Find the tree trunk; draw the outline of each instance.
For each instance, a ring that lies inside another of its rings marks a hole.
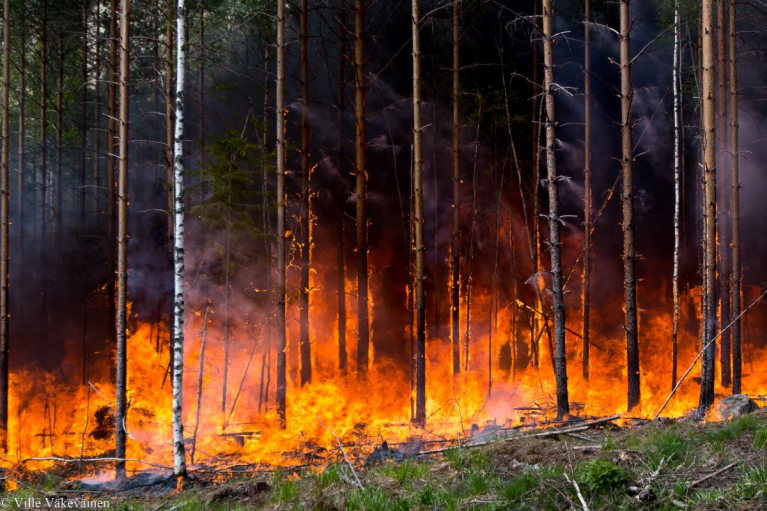
[[[277,309],[276,313],[277,321],[277,377],[276,402],[278,417],[283,428],[286,423],[286,387],[287,383],[286,372],[286,294],[285,237],[285,125],[284,84],[285,74],[285,15],[284,2],[278,0],[277,4],[276,95],[275,103],[276,117],[276,169],[277,181],[276,185],[277,219]]]
[[[39,227],[40,239],[39,238],[41,271],[40,290],[40,308],[43,318],[47,318],[46,297],[46,282],[47,274],[46,270],[47,250],[46,246],[47,230],[47,187],[48,183],[47,152],[47,59],[48,42],[47,21],[47,0],[43,0],[40,46],[40,62],[41,66],[40,81],[40,175],[39,199],[40,209]]]
[[[732,237],[731,311],[732,316],[737,318],[740,313],[741,305],[740,230],[739,135],[738,91],[737,48],[737,19],[736,0],[729,0],[729,37],[730,41],[729,52],[730,86],[730,143],[731,165],[731,233]],[[741,348],[741,325],[738,318],[731,327],[732,353],[732,394],[741,394],[742,363]]]
[[[89,0],[83,0],[82,11],[82,17],[81,78],[82,82],[81,89],[81,106],[80,133],[81,137],[80,160],[80,170],[78,178],[79,196],[79,216],[81,225],[85,224],[86,200],[86,176],[87,154],[87,136],[88,128],[87,124],[88,74],[88,14]]]
[[[339,370],[342,375],[347,375],[346,322],[347,318],[345,285],[346,281],[345,256],[345,227],[343,205],[339,210],[339,231],[337,260],[337,296],[338,318],[337,328],[338,346],[338,358]],[[343,177],[345,128],[344,124],[346,99],[345,95],[346,61],[345,55],[346,49],[346,6],[345,1],[339,10],[339,67],[337,99],[339,135],[337,146],[337,161],[338,171]]]
[[[9,213],[10,191],[9,171],[10,141],[9,111],[10,107],[10,0],[4,0],[3,19],[3,81],[2,104],[2,153],[0,162],[2,175],[1,179],[0,216],[1,231],[0,236],[0,450],[7,453],[8,439],[8,402],[9,380],[8,358],[9,352],[9,322],[10,318],[9,301]]]
[[[420,23],[419,0],[412,0],[412,28],[413,88],[413,133],[414,167],[414,201],[415,245],[415,305],[416,327],[416,404],[415,423],[421,426],[425,425],[426,417],[426,352],[424,274],[425,251],[423,227],[424,223],[423,190],[422,135],[420,76]]]
[[[634,222],[633,125],[632,121],[633,87],[631,76],[630,35],[632,27],[630,16],[630,0],[620,0],[620,59],[621,81],[621,113],[622,169],[623,188],[622,195],[623,223],[624,245],[623,243],[625,320],[627,359],[627,409],[630,410],[640,403],[640,387],[637,310],[635,265],[636,257],[634,234]]]
[[[557,419],[564,419],[569,413],[569,403],[567,381],[565,343],[565,314],[561,260],[560,223],[559,213],[558,182],[555,148],[556,142],[555,126],[556,122],[555,109],[552,21],[552,0],[543,0],[544,84],[545,106],[547,182],[549,205],[548,221],[550,234],[549,245],[551,263],[555,340],[555,363],[557,414]]]
[[[358,329],[357,364],[358,376],[364,377],[368,370],[369,358],[369,318],[368,303],[367,220],[366,207],[367,193],[366,124],[365,114],[367,94],[367,86],[365,72],[365,20],[366,0],[355,0],[355,37],[354,58],[355,88],[355,123],[356,127],[355,148],[355,170],[356,186],[355,190],[356,208],[356,221],[358,268],[357,274],[358,286]]]
[[[726,150],[728,143],[727,133],[728,113],[727,62],[728,58],[726,45],[728,21],[726,17],[726,0],[718,0],[717,5],[717,41],[718,75],[717,121],[718,129],[717,156],[721,164],[722,172],[717,176],[721,181],[718,186],[723,190],[727,183],[726,166]],[[720,202],[718,210],[719,218],[718,248],[720,260],[717,274],[720,287],[719,307],[720,330],[730,323],[730,272],[731,268],[729,220],[728,216],[729,206],[729,194],[722,193],[717,195]],[[720,335],[720,347],[721,385],[728,388],[732,384],[731,363],[731,332],[728,328]]]
[[[715,74],[714,65],[715,56],[714,49],[714,0],[703,0],[702,13],[702,68],[703,80],[702,103],[704,138],[705,212],[704,213],[706,246],[704,271],[707,284],[704,295],[706,313],[703,318],[704,324],[703,346],[706,350],[702,360],[699,412],[704,414],[714,401],[714,369],[715,343],[711,342],[714,338],[716,326],[716,164]]]
[[[198,123],[200,150],[200,162],[205,163],[206,159],[205,152],[206,148],[205,143],[205,64],[204,56],[205,40],[205,7],[204,0],[199,0],[199,35],[198,48],[199,52],[198,73],[198,98],[199,102],[198,107]]]
[[[25,163],[26,148],[25,143],[26,132],[25,128],[26,122],[26,60],[25,56],[26,48],[26,20],[21,15],[21,24],[19,62],[19,81],[18,108],[18,146],[17,159],[18,171],[17,194],[17,248],[18,265],[17,270],[21,276],[24,266],[24,238],[25,206],[24,201],[25,197],[24,188],[26,174]],[[23,300],[18,300],[18,316],[23,317]],[[20,288],[24,285],[20,282]]]
[[[460,370],[460,270],[460,165],[460,48],[459,40],[460,36],[460,17],[461,11],[460,0],[453,0],[453,66],[452,75],[453,123],[452,140],[453,162],[453,190],[451,248],[451,325],[453,374],[458,374]]]
[[[107,223],[106,227],[108,268],[107,289],[107,296],[109,323],[109,347],[110,359],[114,359],[117,340],[116,334],[117,330],[116,319],[117,310],[116,305],[116,251],[116,237],[115,233],[116,217],[116,176],[115,159],[116,150],[115,146],[117,131],[117,100],[118,58],[117,51],[119,44],[117,26],[117,0],[111,0],[110,9],[110,38],[108,82],[108,112],[106,145],[107,159]],[[110,365],[116,368],[116,363]]]
[[[680,311],[679,274],[680,238],[681,179],[682,163],[682,153],[681,138],[683,126],[682,121],[682,111],[681,68],[682,58],[680,34],[681,32],[679,4],[676,0],[674,15],[674,57],[673,68],[674,118],[674,176],[675,190],[674,223],[673,288],[673,319],[672,342],[672,367],[671,388],[675,387],[677,380],[678,350],[678,338]]]
[[[173,105],[174,81],[173,60],[174,32],[173,25],[174,15],[173,0],[166,0],[166,30],[165,41],[166,45],[165,64],[165,87],[166,155],[165,163],[167,190],[167,205],[168,209],[167,224],[168,250],[172,251],[174,237],[173,233],[174,217],[173,219],[174,199],[173,183],[174,179],[174,110]]]
[[[585,19],[584,60],[584,121],[585,125],[584,142],[584,240],[583,273],[582,306],[583,313],[582,336],[582,372],[584,379],[589,380],[590,297],[591,277],[591,227],[592,223],[591,216],[592,205],[591,174],[591,130],[590,117],[591,113],[590,40],[590,31],[591,9],[590,0],[585,0]]]
[[[56,176],[55,195],[53,198],[54,231],[53,236],[56,254],[61,254],[61,246],[63,219],[62,185],[63,171],[63,112],[64,90],[64,42],[63,33],[59,31],[58,46],[58,63],[56,87]],[[87,87],[85,82],[82,87],[84,91]]]
[[[185,15],[185,0],[178,0],[177,7],[176,34],[177,33],[175,114],[176,120],[174,138],[174,285],[175,298],[174,300],[173,387],[172,409],[174,466],[175,477],[186,477],[186,467],[183,428],[183,368],[184,320],[184,164],[183,158],[184,84],[186,66]]]
[[[299,346],[301,363],[300,374],[301,385],[310,383],[312,378],[311,351],[309,325],[309,308],[311,244],[311,171],[309,159],[310,154],[310,133],[308,117],[309,99],[308,21],[308,0],[301,0],[299,37],[300,43],[300,70],[301,138],[300,163],[302,180],[301,201],[301,211],[300,245],[301,261],[299,298],[300,332],[300,342]]]
[[[128,220],[127,216],[128,202],[128,154],[129,119],[130,21],[130,0],[121,0],[120,45],[119,110],[119,170],[118,191],[117,278],[117,307],[116,330],[117,339],[116,354],[116,381],[115,390],[116,394],[115,417],[115,458],[124,459],[126,452],[126,436],[125,423],[126,419],[127,365],[127,292]],[[125,461],[117,461],[116,466],[116,475],[118,479],[125,477]]]

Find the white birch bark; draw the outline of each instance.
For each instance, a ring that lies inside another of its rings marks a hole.
[[[174,464],[174,472],[177,477],[186,476],[186,468],[183,429],[182,404],[183,392],[184,294],[184,178],[183,155],[184,101],[185,55],[186,48],[184,0],[178,0],[177,9],[176,39],[177,45],[175,112],[176,120],[174,136],[174,285],[175,298],[174,302],[173,387],[172,408]]]

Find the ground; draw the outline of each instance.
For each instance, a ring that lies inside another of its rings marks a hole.
[[[350,469],[338,452],[338,464],[298,472],[280,471],[223,479],[200,478],[186,483],[182,491],[173,490],[173,484],[154,484],[125,491],[90,492],[62,479],[62,473],[34,474],[18,481],[19,487],[3,496],[10,499],[10,509],[28,509],[22,501],[45,503],[45,497],[104,499],[111,509],[126,511],[259,510],[410,510],[601,509],[767,509],[767,408],[726,422],[700,423],[686,420],[653,422],[628,428],[600,425],[582,432],[539,438],[523,438],[519,435],[480,446],[450,449],[439,453],[384,460]]]

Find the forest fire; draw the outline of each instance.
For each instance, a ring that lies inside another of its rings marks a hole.
[[[0,472],[46,475],[66,466],[64,478],[115,484],[158,473],[180,493],[195,475],[309,469],[345,462],[354,474],[380,451],[397,445],[412,458],[538,429],[692,421],[704,427],[723,418],[716,406],[724,397],[767,402],[767,313],[757,312],[765,297],[764,176],[762,76],[738,58],[763,59],[762,12],[747,1],[607,2],[592,13],[591,1],[413,2],[409,9],[388,1],[200,2],[131,0],[13,3],[5,0],[0,192]],[[663,457],[642,482],[648,488],[668,460]]]

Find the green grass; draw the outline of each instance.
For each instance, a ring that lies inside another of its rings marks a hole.
[[[517,503],[534,490],[538,488],[539,482],[536,476],[528,472],[523,472],[523,473],[513,478],[506,482],[501,484],[499,492],[505,499],[511,503]]]

